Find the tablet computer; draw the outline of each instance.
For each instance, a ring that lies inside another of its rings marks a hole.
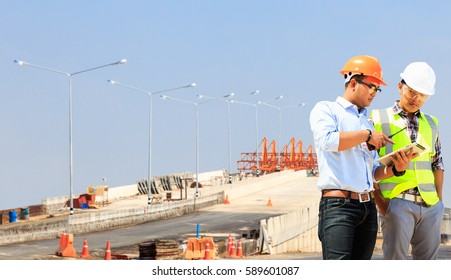
[[[413,153],[417,153],[420,155],[421,155],[429,150],[425,147],[418,143],[414,142],[398,150],[401,150],[408,154],[408,152],[413,146]],[[394,156],[396,159],[396,151],[394,151],[384,156],[379,158],[378,161],[379,162],[387,166],[389,166],[393,165],[393,161],[391,160],[390,156]]]

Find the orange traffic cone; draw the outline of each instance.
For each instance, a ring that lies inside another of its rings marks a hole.
[[[105,257],[104,260],[111,260],[111,249],[110,242],[108,239],[105,253]]]
[[[233,240],[231,249],[230,254],[231,257],[235,257],[236,255],[236,250],[235,243]]]
[[[226,200],[225,198],[224,204],[230,204],[230,202],[227,194],[226,196]]]
[[[87,238],[84,238],[84,242],[82,251],[81,258],[91,258],[91,255],[90,257],[88,247],[88,243],[86,239]]]
[[[210,260],[212,259],[210,251],[209,243],[207,240],[205,243],[205,253],[204,260]]]
[[[267,206],[272,206],[271,198],[270,197],[267,203]]]
[[[228,240],[227,251],[230,255],[232,249],[232,245],[233,239],[231,235],[229,234]]]
[[[241,240],[242,239],[238,240],[237,253],[237,257],[243,257],[242,248],[242,244]]]

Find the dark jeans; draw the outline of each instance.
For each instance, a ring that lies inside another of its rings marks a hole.
[[[346,198],[326,197],[328,198],[321,198],[319,210],[319,215],[318,236],[322,243],[322,247],[323,259],[338,259],[361,260],[367,260],[371,259],[375,245],[378,227],[377,220],[377,211],[374,201],[361,203],[357,200],[353,200]]]

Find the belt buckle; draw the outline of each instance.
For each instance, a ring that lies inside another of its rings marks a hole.
[[[424,201],[420,195],[414,195],[414,202],[417,204],[422,204]]]
[[[358,193],[359,201],[360,203],[369,202],[371,199],[370,193],[366,192],[362,193]],[[366,198],[363,197],[367,196],[366,197]]]

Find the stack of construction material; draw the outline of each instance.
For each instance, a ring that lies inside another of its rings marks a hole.
[[[179,245],[177,241],[173,240],[155,240],[146,242],[139,244],[139,260],[169,260],[180,259],[179,249]]]

